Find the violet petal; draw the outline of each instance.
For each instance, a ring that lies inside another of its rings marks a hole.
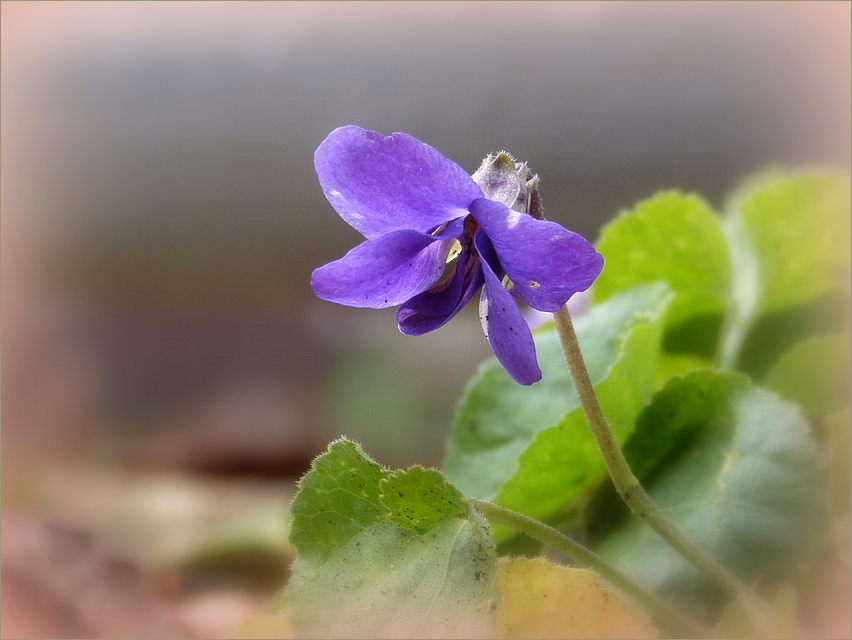
[[[573,294],[585,290],[592,284],[603,268],[603,257],[583,237],[564,228],[555,222],[538,220],[528,215],[511,210],[501,203],[485,199],[477,199],[471,205],[470,210],[482,229],[488,236],[496,252],[499,264],[513,282],[512,294],[530,306],[541,311],[557,312]]]
[[[408,335],[421,335],[441,327],[454,317],[483,285],[483,278],[478,255],[464,246],[458,257],[455,270],[449,278],[428,290],[414,297],[401,306],[397,313],[397,319],[400,331]]]
[[[475,243],[481,257],[482,270],[484,275],[484,284],[480,308],[480,315],[486,336],[497,359],[516,382],[523,385],[530,385],[540,380],[542,375],[537,363],[535,347],[531,332],[511,294],[503,287],[499,275],[494,272],[491,266],[496,260],[495,250],[481,228],[475,235]]]
[[[315,167],[322,188],[328,200],[343,219],[369,239],[400,229],[411,229],[428,232],[445,222],[468,214],[467,208],[471,201],[482,196],[482,192],[466,171],[430,146],[404,133],[395,133],[389,136],[350,125],[333,130],[315,152]]]
[[[427,289],[439,279],[443,272],[452,241],[410,230],[392,232],[371,240],[366,241],[352,249],[342,258],[317,269],[312,273],[311,284],[316,294],[322,299],[353,307],[384,308],[398,305]]]

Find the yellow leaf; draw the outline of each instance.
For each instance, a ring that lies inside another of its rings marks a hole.
[[[522,558],[512,559],[503,557],[498,560],[498,585],[502,601],[497,617],[493,638],[658,638],[658,633],[647,615],[631,607],[616,593],[601,587],[598,576],[593,571],[553,565],[543,558],[531,559]]]
[[[257,639],[287,639],[294,638],[291,622],[285,610],[284,612],[273,615],[259,615],[251,617],[243,621],[235,637],[240,640]]]
[[[790,587],[785,587],[780,590],[771,602],[771,619],[764,622],[763,626],[753,618],[745,604],[739,599],[726,608],[716,630],[718,637],[724,639],[748,638],[763,639],[784,639],[800,637],[796,612],[796,592]]]

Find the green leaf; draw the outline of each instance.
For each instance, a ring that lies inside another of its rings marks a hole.
[[[327,560],[363,531],[387,519],[387,509],[382,503],[378,482],[390,473],[366,456],[356,444],[343,440],[330,445],[328,453],[316,459],[310,472],[300,480],[298,493],[291,506],[290,513],[293,520],[290,537],[290,542],[301,558],[322,562]]]
[[[764,380],[770,370],[783,355],[799,343],[815,336],[849,332],[849,297],[847,293],[835,290],[813,301],[788,310],[759,317],[749,327],[747,318],[745,326],[747,332],[736,362],[737,370],[750,376],[755,380]]]
[[[469,496],[489,500],[537,518],[549,518],[606,474],[602,459],[582,413],[555,329],[538,331],[535,342],[544,379],[528,388],[515,383],[494,359],[485,362],[467,389],[459,405],[444,467],[448,477]],[[578,320],[575,327],[587,366],[603,408],[619,438],[624,439],[632,430],[634,419],[653,390],[664,316],[672,295],[664,283],[654,283],[620,293]],[[497,539],[505,539],[511,532],[499,528],[494,531]]]
[[[290,511],[293,519],[290,540],[297,552],[285,607],[296,637],[402,638],[415,637],[482,637],[493,627],[494,605],[497,600],[495,551],[488,526],[438,471],[415,467],[408,471],[390,472],[366,456],[357,444],[340,439],[315,461],[311,471],[302,479]]]
[[[841,306],[847,309],[850,286],[850,185],[847,177],[827,172],[789,173],[771,170],[749,179],[735,193],[728,208],[726,227],[736,279],[733,283],[730,306],[724,322],[719,351],[719,366],[753,372],[760,371],[761,352],[771,351],[775,333],[759,325],[780,318],[782,328],[790,328],[802,338],[812,332],[802,332],[802,319],[808,325],[807,315],[799,316],[804,307],[842,295],[847,299]],[[769,332],[774,337],[769,345],[761,345]]]
[[[785,578],[819,535],[825,505],[818,453],[807,423],[796,406],[734,374],[700,371],[670,380],[638,418],[636,429],[624,448],[632,468],[653,499],[685,533],[748,584],[760,577],[764,584]],[[597,522],[598,536],[609,532],[596,551],[638,582],[700,615],[714,616],[724,603],[724,596],[645,524],[634,517],[625,517],[620,500],[611,499],[604,508],[599,497],[588,515]]]
[[[785,310],[816,299],[839,285],[849,290],[850,263],[850,185],[847,177],[828,172],[782,173],[776,171],[760,175],[747,181],[734,198],[730,213],[735,234],[741,235],[753,257],[753,265],[756,270],[757,307],[762,314]]]
[[[724,314],[729,292],[731,273],[728,247],[720,219],[705,201],[697,196],[670,191],[656,194],[653,198],[640,202],[633,211],[623,212],[603,229],[597,248],[605,256],[605,267],[592,289],[593,301],[604,301],[616,293],[637,285],[662,280],[668,282],[676,295],[669,311],[668,326],[675,326],[693,317]]]
[[[657,381],[654,388],[660,388],[669,378],[680,375],[684,375],[694,370],[712,368],[713,364],[712,359],[688,353],[668,353],[664,351],[660,357],[657,369]]]
[[[765,388],[776,392],[784,398],[799,404],[810,419],[816,421],[836,410],[848,405],[850,400],[850,340],[849,335],[838,335],[813,337],[796,345],[782,356],[770,371],[764,383]]]
[[[415,467],[407,471],[393,473],[381,481],[382,501],[390,510],[389,518],[398,525],[415,531],[421,534],[429,533],[444,518],[466,518],[468,514],[464,498],[457,489],[448,482],[437,472]]]

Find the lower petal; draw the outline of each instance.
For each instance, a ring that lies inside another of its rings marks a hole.
[[[496,257],[490,242],[482,232],[476,232],[476,246],[481,256],[484,285],[480,306],[480,315],[486,336],[497,359],[516,382],[523,385],[530,385],[540,380],[542,375],[537,363],[535,347],[531,332],[511,294],[504,288],[498,275],[494,273],[489,263],[494,264]]]
[[[424,291],[437,281],[443,273],[445,263],[452,241],[411,230],[402,230],[389,233],[367,241],[355,247],[342,258],[317,269],[312,273],[311,284],[319,298],[352,307],[385,308],[398,305]]]
[[[463,247],[452,276],[445,281],[407,301],[396,313],[400,331],[408,335],[421,335],[443,326],[459,312],[482,286],[483,278],[477,254]]]

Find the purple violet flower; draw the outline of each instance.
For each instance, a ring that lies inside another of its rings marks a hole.
[[[532,334],[513,297],[538,310],[557,312],[573,294],[587,289],[602,270],[603,258],[585,239],[553,222],[536,219],[527,213],[538,179],[504,153],[488,158],[473,176],[431,147],[402,132],[387,136],[350,125],[333,130],[315,152],[315,168],[325,196],[343,219],[368,239],[341,258],[313,271],[311,283],[319,298],[353,307],[384,308],[401,305],[396,315],[400,330],[407,335],[421,335],[445,325],[482,289],[480,312],[484,332],[499,362],[516,382],[527,386],[541,380]],[[454,258],[450,274],[442,280],[443,273]]]

